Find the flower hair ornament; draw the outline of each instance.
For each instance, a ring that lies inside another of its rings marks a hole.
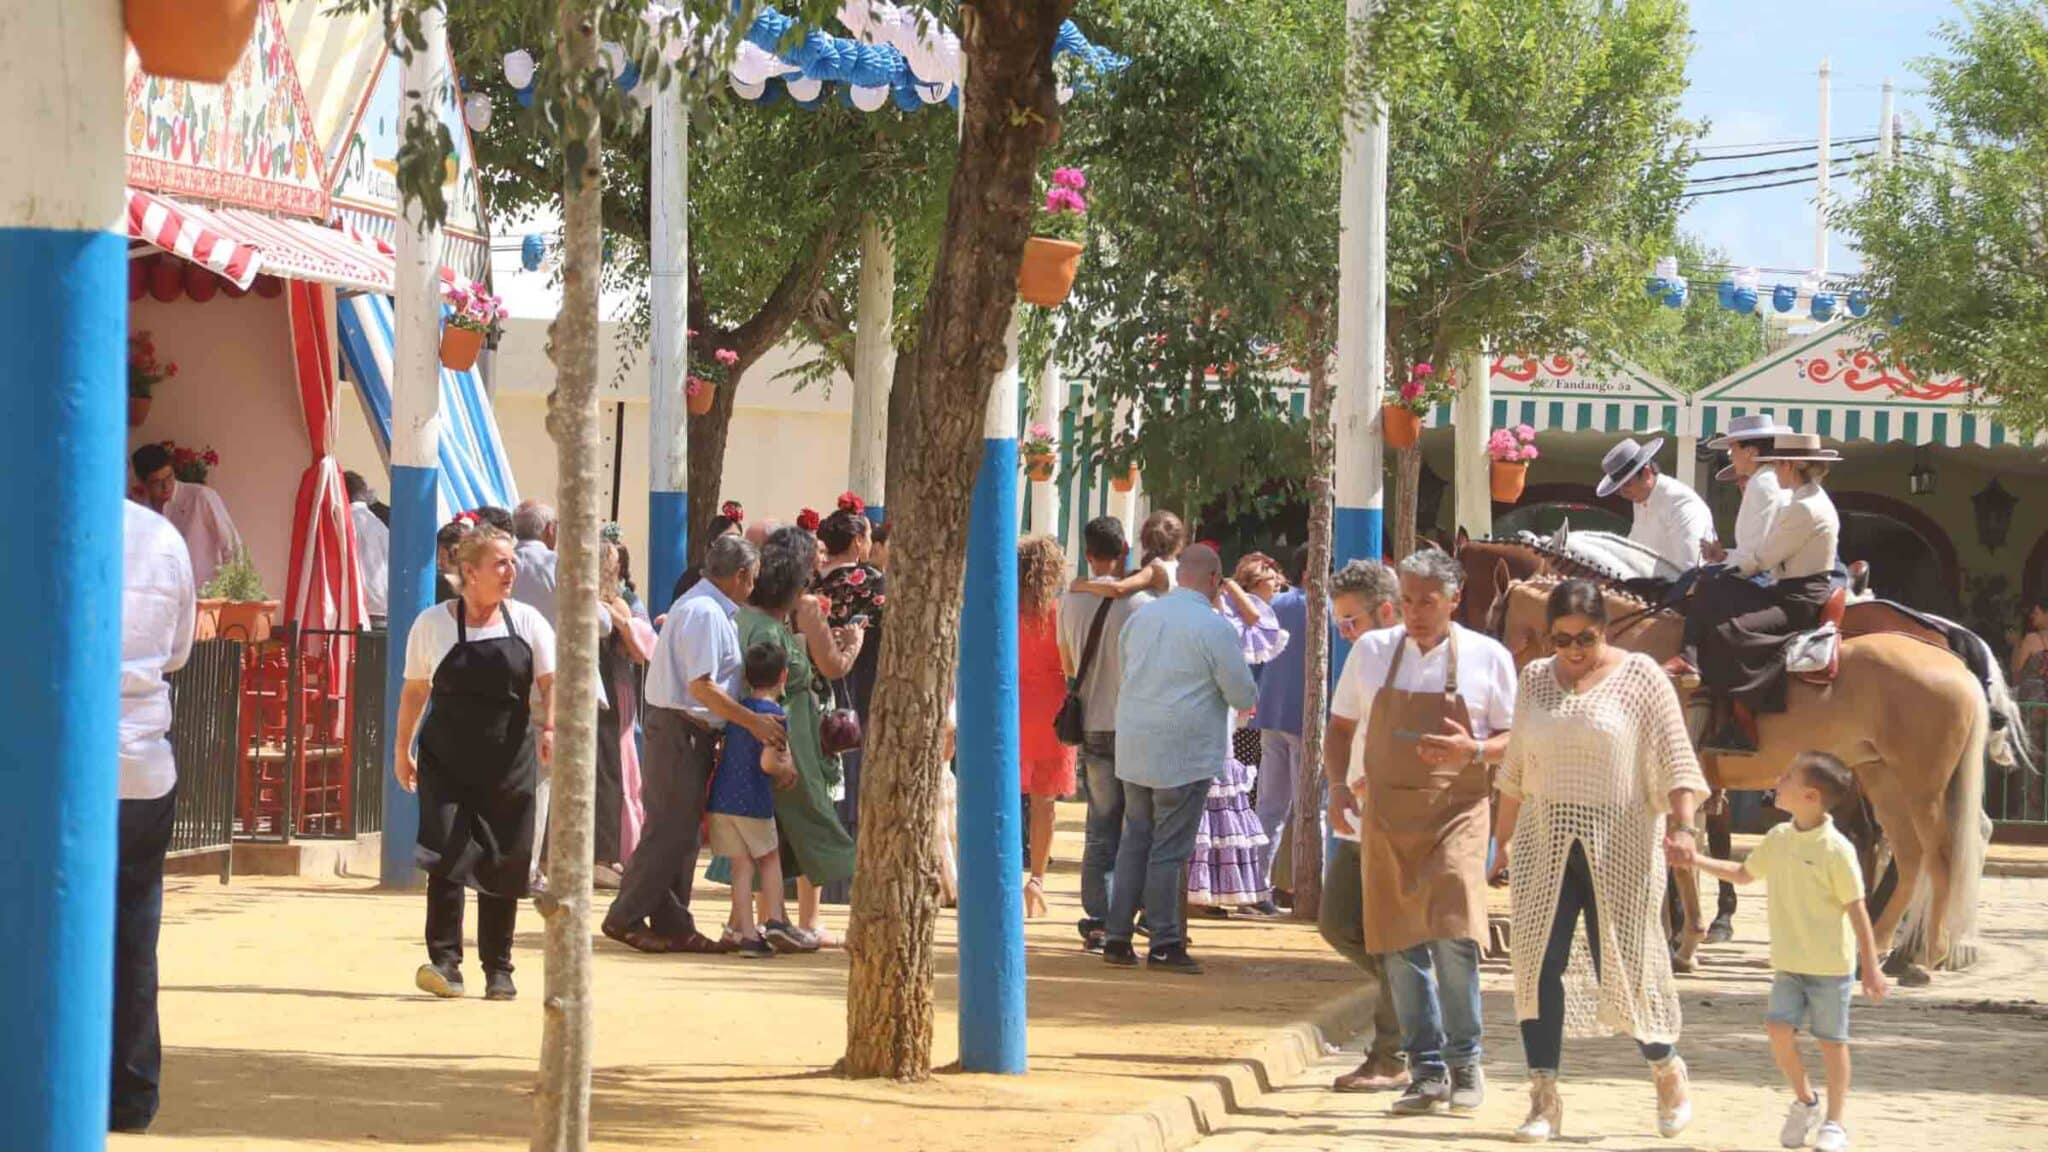
[[[841,494],[837,500],[837,510],[841,512],[856,515],[864,514],[866,507],[863,501],[853,492],[849,490]]]
[[[732,524],[739,525],[744,524],[745,518],[745,512],[743,507],[738,501],[728,500],[720,506],[720,515]]]
[[[819,513],[810,508],[802,508],[796,518],[795,525],[807,532],[816,532],[822,522]]]
[[[482,521],[475,511],[466,510],[456,513],[451,519],[451,523],[460,524],[467,528],[473,528]]]

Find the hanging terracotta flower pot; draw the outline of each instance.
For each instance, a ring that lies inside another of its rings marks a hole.
[[[1521,497],[1525,487],[1528,464],[1522,461],[1511,462],[1496,460],[1490,462],[1490,484],[1492,499],[1498,503],[1516,503]]]
[[[707,383],[689,391],[686,395],[688,412],[692,415],[699,416],[709,415],[715,403],[715,387]]]
[[[146,422],[153,403],[153,398],[149,396],[135,396],[131,395],[128,400],[128,410],[127,423],[130,428],[140,427]]]
[[[1124,474],[1113,477],[1110,482],[1112,490],[1117,493],[1126,494],[1133,491],[1139,478],[1139,470],[1134,463]]]
[[[226,80],[249,42],[261,0],[124,0],[126,31],[137,52],[142,70],[156,76],[216,85]]]
[[[1055,457],[1048,455],[1035,455],[1026,457],[1027,476],[1032,482],[1047,482],[1053,478],[1056,466]]]
[[[1078,269],[1078,262],[1085,248],[1079,243],[1033,236],[1027,242],[1018,276],[1019,296],[1028,303],[1044,307],[1056,307],[1068,300]]]
[[[486,334],[481,330],[449,324],[444,328],[440,349],[440,356],[443,366],[453,371],[466,372],[474,367],[484,343]]]
[[[1421,431],[1421,416],[1404,407],[1390,404],[1382,406],[1382,419],[1384,440],[1388,446],[1398,449],[1413,447],[1418,443]]]

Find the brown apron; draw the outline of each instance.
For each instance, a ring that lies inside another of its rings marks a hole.
[[[1468,706],[1458,692],[1456,631],[1444,641],[1449,646],[1446,682],[1443,692],[1404,692],[1393,688],[1408,643],[1404,632],[1383,685],[1376,694],[1368,718],[1364,764],[1367,792],[1361,823],[1361,859],[1365,950],[1384,955],[1437,939],[1484,940],[1487,923],[1485,869],[1490,776],[1483,762],[1429,766],[1420,758],[1420,737],[1446,733],[1445,720],[1454,720],[1471,731]]]

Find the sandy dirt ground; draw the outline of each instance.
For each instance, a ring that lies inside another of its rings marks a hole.
[[[1304,924],[1196,921],[1192,948],[1210,968],[1198,979],[1110,969],[1077,947],[1079,806],[1066,804],[1050,889],[1052,917],[1028,924],[1031,1075],[1001,1077],[944,1073],[916,1086],[846,1081],[829,1073],[844,1047],[844,953],[748,962],[730,957],[646,957],[597,938],[594,1148],[982,1149],[1058,1147],[1088,1137],[1114,1116],[1181,1089],[1208,1069],[1353,988],[1350,970]],[[162,955],[163,1107],[148,1137],[113,1137],[115,1150],[336,1148],[505,1149],[526,1147],[540,1030],[542,978],[540,918],[523,908],[515,947],[521,996],[515,1004],[484,1003],[471,942],[470,999],[441,1003],[412,990],[412,972],[422,959],[423,897],[380,892],[358,881],[172,879],[168,885]],[[952,914],[941,925],[936,1063],[956,1061],[957,1010]],[[724,916],[726,889],[700,883],[696,908],[713,925]]]
[[[1964,974],[1938,974],[1931,988],[1898,989],[1880,1006],[1858,997],[1852,1009],[1854,1081],[1846,1123],[1855,1147],[1866,1149],[2018,1150],[2043,1148],[2048,1115],[2048,892],[2048,879],[1988,878],[1984,884],[1982,963]],[[1704,950],[1702,971],[1683,979],[1684,1034],[1679,1048],[1690,1064],[1697,1120],[1676,1141],[1656,1136],[1654,1092],[1635,1047],[1623,1038],[1566,1041],[1562,1081],[1564,1146],[1595,1149],[1774,1149],[1789,1096],[1772,1064],[1762,1027],[1769,978],[1762,890],[1750,888],[1737,915],[1737,942]],[[1249,1103],[1198,1148],[1211,1152],[1335,1149],[1405,1149],[1427,1144],[1461,1148],[1515,1147],[1506,1137],[1527,1112],[1521,1047],[1513,1016],[1511,978],[1505,963],[1489,963],[1483,976],[1489,1093],[1485,1106],[1471,1117],[1392,1118],[1385,1096],[1342,1095],[1327,1091],[1330,1079],[1359,1061],[1355,1043],[1295,1080]],[[1820,1080],[1818,1054],[1807,1044],[1809,1074]]]

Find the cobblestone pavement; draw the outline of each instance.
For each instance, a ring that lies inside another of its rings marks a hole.
[[[1884,1005],[1873,1005],[1859,995],[1852,1011],[1855,1075],[1847,1120],[1854,1146],[1866,1149],[2041,1149],[2048,1120],[2048,879],[1990,878],[1983,885],[1981,962],[1965,974],[1938,973],[1931,988],[1894,988]],[[1685,1026],[1681,1049],[1691,1068],[1697,1119],[1679,1138],[1666,1142],[1655,1135],[1654,1095],[1647,1072],[1627,1039],[1567,1040],[1562,1081],[1564,1146],[1586,1149],[1774,1149],[1788,1094],[1772,1064],[1761,1025],[1770,974],[1760,890],[1745,890],[1734,943],[1703,950],[1701,971],[1681,979]],[[1489,1092],[1485,1106],[1470,1117],[1395,1118],[1387,1113],[1388,1096],[1336,1094],[1329,1082],[1360,1059],[1356,1040],[1295,1080],[1246,1103],[1197,1148],[1209,1152],[1333,1149],[1502,1148],[1526,1111],[1521,1045],[1513,1017],[1511,979],[1506,963],[1489,963],[1483,976]],[[1810,1075],[1820,1076],[1818,1054],[1807,1046]]]

